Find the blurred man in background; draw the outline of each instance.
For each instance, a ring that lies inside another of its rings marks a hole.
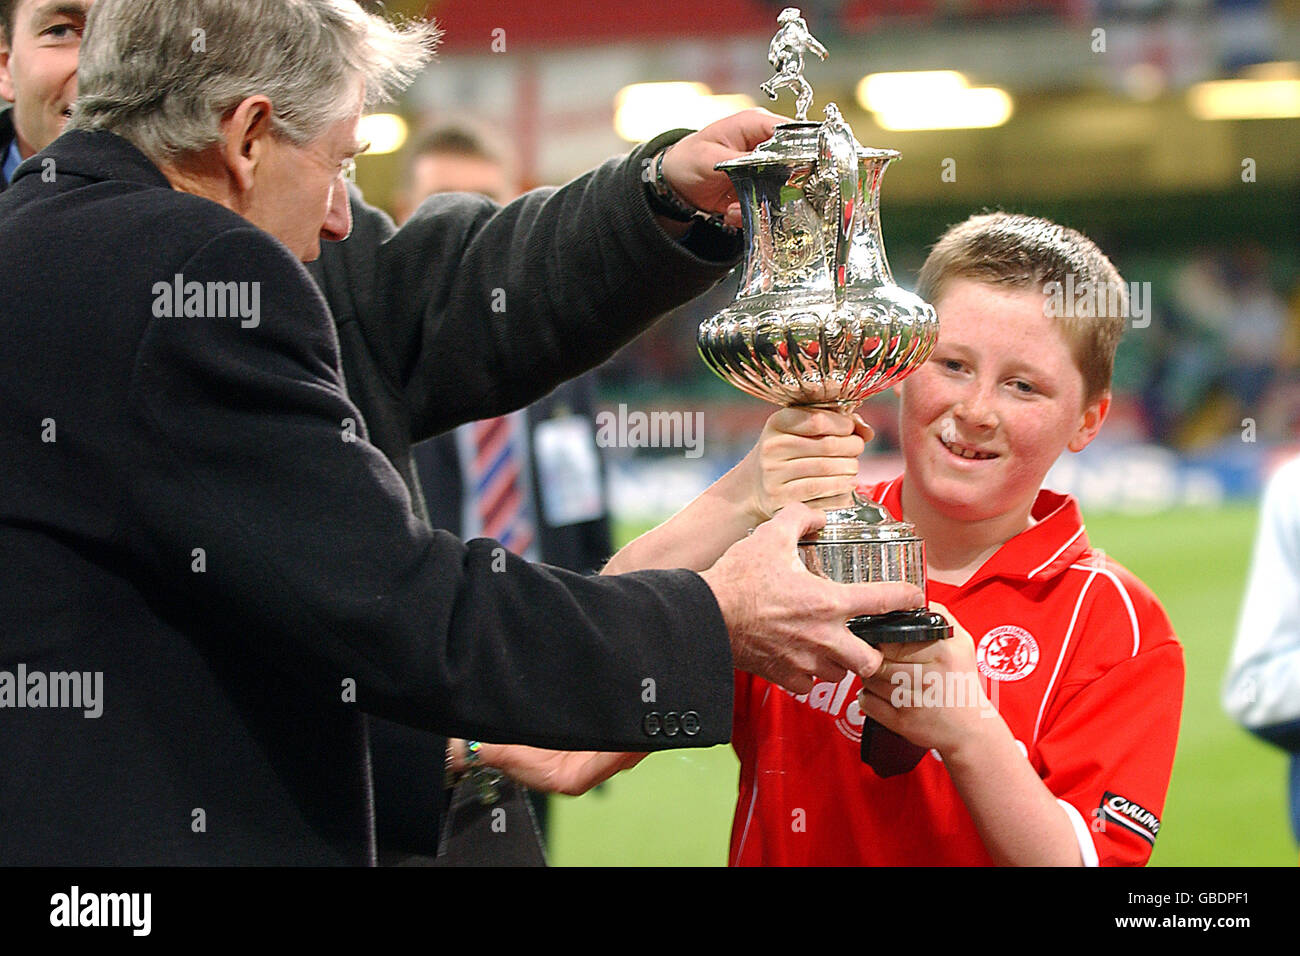
[[[52,141],[63,130],[75,99],[78,52],[87,13],[94,0],[0,0],[0,98],[14,106],[0,113],[0,193],[6,188],[18,165]]]
[[[1223,692],[1223,704],[1228,713],[1253,734],[1290,753],[1290,817],[1294,836],[1300,842],[1300,459],[1293,459],[1278,469],[1269,482],[1262,501],[1258,533],[1229,670]]]

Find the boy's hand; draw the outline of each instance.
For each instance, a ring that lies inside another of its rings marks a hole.
[[[758,472],[752,510],[765,521],[786,505],[802,502],[821,509],[847,507],[852,504],[851,494],[856,484],[858,457],[874,434],[862,418],[820,409],[788,407],[769,416],[753,453]]]
[[[931,601],[930,607],[944,615],[953,626],[953,638],[923,643],[883,644],[879,646],[884,661],[871,678],[865,680],[859,698],[859,706],[865,715],[920,746],[935,749],[943,756],[989,727],[988,719],[1000,716],[985,694],[976,664],[975,649],[972,637],[947,608]]]

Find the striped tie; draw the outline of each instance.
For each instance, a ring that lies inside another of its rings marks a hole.
[[[495,539],[516,554],[525,555],[534,538],[534,531],[525,494],[520,482],[520,464],[513,437],[510,417],[504,416],[473,423],[475,456],[474,467],[474,487],[475,505],[482,536]]]

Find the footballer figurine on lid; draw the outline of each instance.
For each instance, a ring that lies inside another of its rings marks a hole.
[[[894,283],[884,252],[878,216],[879,191],[884,169],[900,153],[860,146],[834,103],[826,104],[823,123],[804,119],[813,92],[802,75],[804,50],[825,58],[826,51],[810,34],[796,7],[782,11],[769,58],[778,72],[761,88],[773,98],[782,87],[798,91],[798,119],[777,126],[773,136],[750,153],[719,164],[732,180],[739,196],[746,247],[736,301],[700,326],[698,340],[701,356],[719,376],[741,390],[779,405],[820,407],[851,414],[863,400],[905,378],[927,359],[939,336],[934,307]],[[925,587],[925,546],[910,523],[895,520],[881,505],[855,496],[853,507],[828,511],[825,528],[798,546],[804,564],[815,573],[844,583],[903,581]],[[942,615],[924,608],[850,619],[848,627],[871,644],[928,641],[951,637],[951,627]],[[862,756],[882,777],[912,769],[926,751],[868,721],[862,739]]]

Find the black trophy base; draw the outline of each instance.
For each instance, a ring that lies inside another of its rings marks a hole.
[[[847,625],[854,634],[873,646],[885,643],[927,642],[952,637],[953,632],[950,624],[941,614],[925,609],[914,609],[883,614],[857,617],[849,620]]]
[[[857,636],[874,646],[886,643],[928,642],[952,637],[952,627],[942,615],[924,608],[853,618],[848,623],[849,629]],[[913,770],[928,750],[909,741],[868,718],[863,723],[860,757],[880,777],[890,777]]]

